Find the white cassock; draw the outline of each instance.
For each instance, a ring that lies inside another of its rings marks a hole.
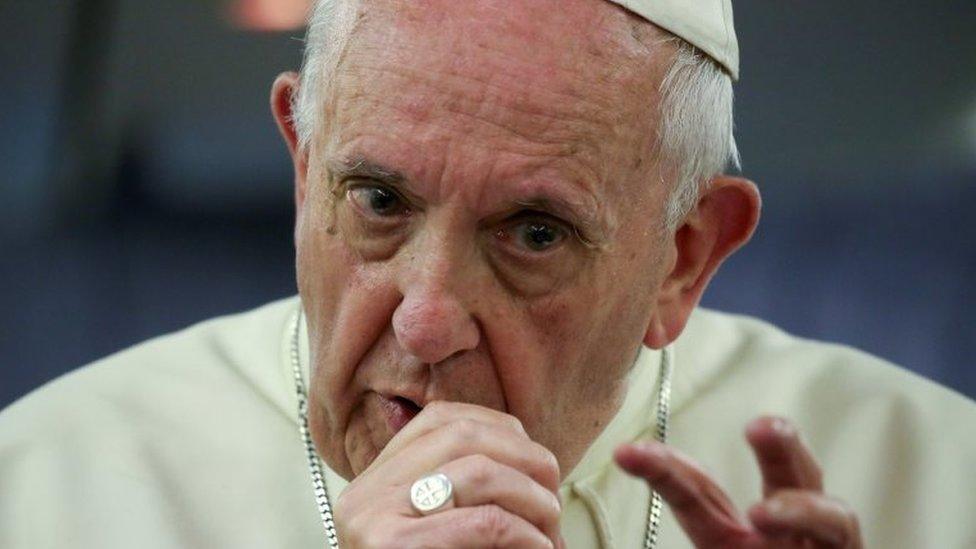
[[[0,549],[82,548],[320,548],[326,546],[297,425],[296,397],[289,358],[289,324],[299,304],[293,297],[244,314],[212,320],[172,335],[154,339],[71,373],[39,389],[0,413]],[[779,414],[795,421],[824,468],[827,491],[847,501],[859,513],[867,548],[976,548],[976,405],[957,394],[853,349],[798,339],[754,319],[698,309],[675,346],[670,442],[703,465],[743,509],[760,498],[758,469],[742,434],[746,422],[760,414]],[[624,406],[561,486],[564,535],[570,547],[641,548],[647,514],[648,490],[644,482],[625,475],[611,463],[611,450],[620,442],[652,437],[659,353],[644,348],[633,373]],[[665,510],[659,548],[690,546],[670,513]],[[327,471],[327,483],[334,500],[345,481]]]

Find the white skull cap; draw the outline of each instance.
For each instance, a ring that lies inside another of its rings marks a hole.
[[[734,29],[731,0],[608,0],[614,3],[620,5],[688,42],[715,60],[737,81],[739,76],[739,57],[738,44]]]

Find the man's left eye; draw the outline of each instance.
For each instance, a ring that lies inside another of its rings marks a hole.
[[[536,220],[528,220],[514,226],[511,230],[517,243],[533,251],[538,252],[545,251],[560,243],[566,236],[566,229],[554,223]]]
[[[400,195],[391,189],[379,186],[364,186],[348,189],[348,196],[356,205],[369,214],[381,217],[388,217],[402,215],[409,212],[409,209]]]

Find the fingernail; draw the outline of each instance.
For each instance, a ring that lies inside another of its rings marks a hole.
[[[785,502],[780,499],[772,499],[763,503],[763,507],[767,516],[771,519],[778,522],[790,521],[796,509],[791,507]]]
[[[771,422],[771,427],[775,433],[783,437],[793,436],[794,430],[791,424],[787,421],[781,418],[776,418]]]

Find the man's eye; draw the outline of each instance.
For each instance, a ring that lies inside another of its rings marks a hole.
[[[533,251],[542,252],[560,243],[566,237],[566,230],[562,226],[547,222],[534,220],[521,223],[513,227],[512,231],[517,243]]]
[[[363,186],[349,189],[348,196],[356,205],[368,214],[384,217],[402,215],[410,211],[399,194],[388,188],[377,186]]]

